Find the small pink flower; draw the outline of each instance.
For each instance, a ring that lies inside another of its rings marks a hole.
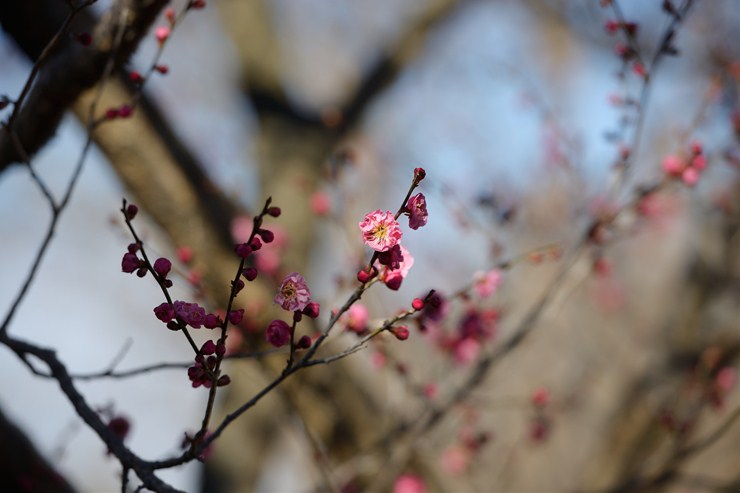
[[[436,398],[439,394],[439,389],[437,384],[433,382],[429,382],[424,386],[423,391],[425,397],[431,400]]]
[[[471,363],[478,358],[481,350],[481,344],[473,338],[467,337],[459,341],[454,350],[455,362],[461,365],[466,365]]]
[[[275,296],[274,302],[280,305],[285,310],[293,312],[303,310],[310,302],[311,294],[304,278],[298,272],[293,272],[286,277]]]
[[[612,35],[616,33],[621,26],[622,25],[618,21],[609,19],[605,23],[604,27],[607,33]]]
[[[177,249],[176,255],[179,261],[183,263],[187,264],[191,262],[193,258],[193,251],[191,247],[187,246],[182,246]]]
[[[450,474],[454,475],[458,475],[465,472],[469,466],[470,458],[470,451],[464,447],[459,445],[456,445],[446,449],[441,458],[441,465],[444,470]]]
[[[380,252],[384,252],[390,249],[400,242],[402,236],[402,232],[393,214],[389,211],[383,212],[379,210],[366,214],[364,221],[358,223],[363,235],[363,242],[376,251]]]
[[[426,487],[424,481],[419,477],[414,475],[406,474],[398,477],[394,484],[393,493],[426,493]]]
[[[348,310],[346,314],[347,320],[345,326],[346,330],[358,333],[362,333],[367,329],[367,325],[369,318],[369,314],[367,308],[363,305],[355,302]]]
[[[647,71],[645,67],[641,62],[638,61],[633,64],[632,69],[634,74],[640,76],[640,77],[644,77],[647,75]]]
[[[157,40],[160,44],[164,43],[169,37],[171,33],[171,31],[169,27],[165,26],[159,26],[155,31],[155,36]]]
[[[735,383],[737,379],[737,371],[732,367],[728,366],[723,368],[717,373],[716,378],[716,384],[722,391],[727,392],[731,390]]]
[[[550,395],[549,390],[543,387],[538,387],[533,393],[531,397],[532,404],[538,407],[545,407],[549,403],[550,399]]]
[[[238,215],[231,222],[230,228],[232,237],[236,243],[244,243],[249,241],[253,225],[253,220],[251,217],[244,215]]]
[[[328,214],[331,208],[331,201],[328,195],[325,192],[319,191],[313,194],[310,199],[310,203],[311,209],[316,216],[324,216]]]
[[[503,275],[501,271],[497,269],[494,269],[485,273],[480,272],[475,275],[476,280],[475,281],[474,288],[479,296],[482,298],[486,298],[494,294],[503,281]]]
[[[703,155],[697,155],[692,159],[691,163],[692,167],[699,171],[701,171],[705,169],[707,165],[707,160],[705,156]]]
[[[371,354],[370,362],[374,369],[379,370],[386,366],[387,362],[387,358],[385,354],[381,351],[376,351]]]
[[[668,155],[663,159],[662,163],[662,167],[665,173],[671,176],[680,176],[684,169],[684,164],[681,158],[675,155]]]
[[[169,23],[172,24],[175,22],[176,18],[176,14],[174,9],[172,8],[167,8],[165,11],[165,15]]]
[[[290,341],[290,334],[291,328],[284,320],[273,320],[268,326],[265,333],[266,339],[269,343],[278,348],[283,346]]]
[[[692,187],[698,182],[699,176],[699,172],[696,168],[692,167],[687,167],[683,172],[681,176],[682,180],[687,186]]]
[[[407,208],[409,212],[409,224],[410,228],[415,230],[427,224],[428,214],[425,197],[422,193],[420,193],[409,198],[407,205]]]

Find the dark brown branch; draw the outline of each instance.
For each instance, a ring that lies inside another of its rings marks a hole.
[[[87,425],[101,438],[112,454],[116,456],[124,468],[134,471],[146,487],[159,492],[175,492],[179,491],[162,481],[153,473],[153,469],[145,462],[128,449],[87,402],[84,397],[77,389],[65,366],[56,356],[55,352],[6,335],[0,335],[0,342],[7,346],[23,359],[29,355],[37,358],[47,365],[51,374],[58,382],[62,391],[66,395],[76,412]]]
[[[53,135],[66,111],[84,91],[94,86],[102,77],[108,61],[112,59],[116,68],[121,67],[134,51],[161,9],[167,4],[167,0],[119,0],[99,21],[92,33],[93,43],[88,47],[72,42],[65,43],[51,55],[40,71],[33,87],[13,122],[13,126],[0,133],[0,170],[23,159],[10,137],[10,131],[16,134],[26,154],[30,156],[40,149]],[[125,30],[119,47],[115,42],[121,31]],[[44,8],[37,6],[36,13]]]

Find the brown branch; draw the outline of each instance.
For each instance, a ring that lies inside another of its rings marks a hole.
[[[67,42],[51,55],[40,71],[32,89],[13,121],[13,126],[0,134],[0,170],[22,159],[10,136],[10,131],[16,134],[26,154],[30,156],[40,149],[54,134],[64,114],[83,92],[100,81],[109,60],[113,60],[115,68],[121,67],[134,51],[161,9],[167,4],[167,0],[118,0],[99,21],[92,34],[93,42],[88,48],[78,43]],[[115,42],[121,30],[125,31],[119,47]]]
[[[159,492],[175,492],[179,491],[159,479],[148,464],[128,449],[87,402],[84,397],[77,389],[65,366],[57,357],[53,350],[43,348],[9,336],[5,334],[0,334],[0,343],[6,345],[23,359],[29,355],[38,358],[47,365],[51,374],[58,382],[62,391],[66,395],[76,412],[87,425],[101,438],[112,454],[116,456],[124,468],[134,471],[146,487]]]

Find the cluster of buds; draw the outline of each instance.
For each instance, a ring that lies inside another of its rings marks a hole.
[[[671,154],[665,157],[662,161],[662,168],[667,177],[674,179],[680,179],[686,186],[693,187],[698,181],[701,174],[707,166],[707,160],[704,154],[702,143],[695,142],[691,144],[688,154]]]

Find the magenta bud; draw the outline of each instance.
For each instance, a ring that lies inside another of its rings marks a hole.
[[[164,258],[159,258],[154,262],[153,267],[154,271],[159,275],[164,278],[167,276],[171,269],[172,264],[168,259]]]
[[[229,376],[227,375],[222,375],[217,381],[217,386],[220,387],[230,384],[231,380]]]
[[[228,313],[229,322],[234,325],[237,325],[242,321],[244,313],[244,309],[239,309],[237,310],[233,310]]]
[[[126,209],[126,216],[128,220],[132,220],[137,215],[138,211],[138,207],[134,204],[129,204]],[[120,115],[120,111],[119,109],[119,113]]]
[[[121,265],[122,267],[122,272],[128,273],[132,273],[140,268],[140,261],[137,256],[133,253],[127,253],[123,256]]]
[[[268,208],[267,213],[271,216],[276,218],[280,216],[281,214],[281,209],[278,207],[274,206]]]
[[[314,319],[318,317],[320,313],[320,307],[319,303],[315,302],[311,302],[303,309],[302,313],[309,317]]]
[[[249,244],[245,243],[243,243],[235,246],[235,251],[238,256],[243,259],[246,259],[252,253],[252,249]]]
[[[248,281],[252,281],[257,278],[258,273],[257,269],[252,267],[248,267],[250,268],[245,268],[242,273],[242,274]]]
[[[201,350],[201,354],[206,355],[210,355],[215,353],[216,347],[215,343],[212,340],[208,340],[202,345]]]
[[[385,282],[386,286],[390,289],[395,291],[399,289],[402,283],[403,279],[401,276],[393,276],[388,278]]]
[[[208,329],[213,329],[221,325],[221,321],[219,317],[215,314],[209,313],[204,318],[203,326]]]
[[[119,416],[109,420],[108,427],[116,436],[122,440],[127,436],[130,430],[130,422],[124,417]]]
[[[265,243],[270,243],[274,241],[274,234],[272,231],[265,229],[261,229],[257,232]]]
[[[392,327],[390,331],[398,340],[403,341],[409,338],[409,330],[407,326],[401,325],[402,326]]]
[[[304,335],[297,341],[296,345],[296,349],[306,349],[310,347],[311,345],[311,339],[308,335]]]

